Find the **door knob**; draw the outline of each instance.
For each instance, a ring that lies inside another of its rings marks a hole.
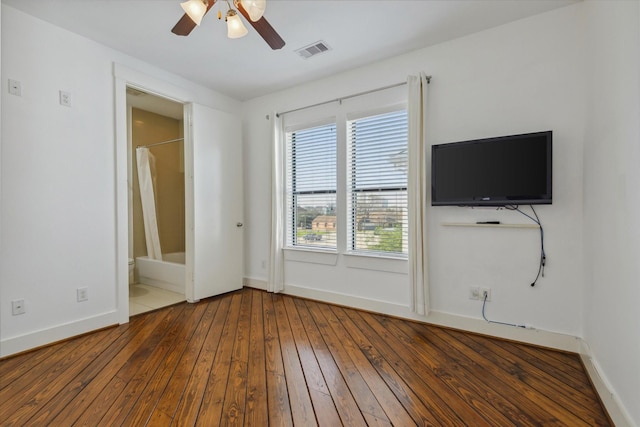
[[[239,228],[243,226],[243,223],[239,222],[235,225]]]

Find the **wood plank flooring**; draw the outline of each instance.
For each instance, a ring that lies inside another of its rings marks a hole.
[[[451,426],[602,426],[611,425],[577,355],[559,352],[296,298],[246,289],[192,304],[184,303],[131,318],[131,322],[0,361],[0,426],[228,426],[412,426],[416,425]]]

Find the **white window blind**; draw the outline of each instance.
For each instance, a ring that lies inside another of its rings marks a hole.
[[[291,246],[303,246],[336,249],[336,234],[337,230],[336,211],[336,123],[329,124],[286,133],[287,155],[286,174],[288,194],[287,201],[287,228],[286,245]]]
[[[349,249],[355,252],[375,252],[399,256],[407,256],[407,233],[407,140],[408,130],[406,110],[402,110],[353,120],[347,122],[348,164],[347,180],[348,222]]]

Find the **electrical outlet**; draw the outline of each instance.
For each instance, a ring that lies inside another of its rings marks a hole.
[[[77,302],[81,302],[89,300],[88,299],[88,288],[86,287],[82,288],[77,288]]]
[[[59,93],[59,101],[60,105],[68,107],[71,107],[71,94],[68,92],[60,90]]]
[[[480,288],[478,287],[473,287],[473,286],[469,288],[469,299],[476,300],[480,299]]]
[[[26,311],[24,299],[17,299],[19,300],[15,300],[11,301],[12,305],[12,315],[16,316],[17,315],[24,314]]]
[[[485,301],[485,294],[486,296],[486,301],[491,301],[491,288],[480,288],[479,290],[480,294],[479,295],[479,299]]]

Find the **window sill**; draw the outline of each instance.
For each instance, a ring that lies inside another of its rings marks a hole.
[[[346,267],[397,273],[404,274],[408,274],[408,259],[404,258],[373,254],[367,254],[353,252],[344,254]]]
[[[348,268],[388,272],[402,274],[408,274],[408,259],[389,256],[382,254],[371,254],[352,252],[340,254],[334,251],[311,248],[293,248],[289,247],[284,249],[284,255],[285,261],[308,263],[332,266],[337,266],[339,256],[342,255],[344,259],[344,265]]]
[[[337,252],[331,250],[327,250],[304,248],[293,248],[289,247],[284,249],[284,257],[286,261],[302,262],[335,266],[337,263],[338,256]]]

